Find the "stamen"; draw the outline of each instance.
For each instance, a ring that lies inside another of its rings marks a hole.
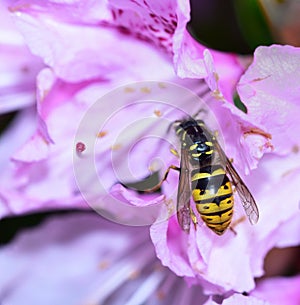
[[[120,150],[122,147],[122,145],[120,144],[115,144],[111,146],[111,150],[114,151]]]
[[[256,127],[253,127],[248,130],[244,131],[244,136],[246,136],[250,134],[255,134],[260,135],[268,139],[272,139],[272,135],[271,134],[264,131]]]
[[[163,89],[167,88],[167,84],[165,83],[159,82],[158,84],[159,88]]]
[[[100,131],[97,135],[98,138],[102,138],[108,134],[108,132],[104,130],[102,131]]]
[[[141,89],[140,87],[140,91],[143,93],[144,93],[148,94],[151,93],[151,89],[147,87],[142,87]]]
[[[135,92],[135,89],[131,87],[125,87],[124,92],[127,93],[131,93]]]

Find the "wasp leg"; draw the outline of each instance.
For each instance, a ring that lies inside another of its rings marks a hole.
[[[245,218],[247,217],[243,216],[239,218],[233,222],[232,222],[230,227],[228,228],[235,234],[233,235],[237,235],[237,232],[235,231],[235,227],[239,224],[245,221],[247,219]]]
[[[180,171],[180,168],[174,165],[170,165],[166,171],[165,172],[163,179],[156,185],[152,188],[144,190],[144,192],[149,193],[154,192],[161,188],[161,186],[165,180],[166,180],[171,169],[175,170]]]
[[[237,235],[237,233],[234,229],[233,227],[229,227],[230,231],[232,231],[235,236]]]
[[[192,221],[194,225],[195,230],[196,230],[198,222],[197,218],[192,208],[190,208],[190,216]]]
[[[173,149],[171,146],[170,151],[174,156],[179,157],[179,155],[178,151],[174,148]]]

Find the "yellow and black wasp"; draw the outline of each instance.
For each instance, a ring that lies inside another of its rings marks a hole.
[[[258,221],[259,215],[258,209],[254,199],[247,187],[234,168],[222,149],[215,136],[210,133],[203,121],[194,119],[190,117],[184,120],[173,122],[176,124],[175,131],[181,142],[181,156],[180,169],[172,164],[166,171],[163,179],[155,188],[159,188],[168,175],[170,169],[175,169],[180,171],[177,199],[177,216],[179,224],[184,231],[189,232],[191,220],[195,224],[197,224],[197,218],[193,210],[190,205],[190,198],[193,197],[197,210],[207,227],[217,234],[221,236],[230,225],[232,219],[234,200],[232,185],[233,184],[238,193],[247,216],[251,224],[255,224]]]

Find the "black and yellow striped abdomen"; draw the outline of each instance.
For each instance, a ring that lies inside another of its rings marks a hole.
[[[228,178],[224,169],[221,165],[207,165],[207,166],[197,169],[192,170],[191,174],[192,190],[192,195],[198,212],[203,220],[209,228],[213,230],[216,234],[221,235],[230,225],[233,213],[233,206],[234,202],[231,183]]]

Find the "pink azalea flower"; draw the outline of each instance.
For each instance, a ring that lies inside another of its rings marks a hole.
[[[184,281],[162,266],[156,257],[150,242],[147,228],[124,227],[101,219],[98,215],[87,213],[74,213],[63,216],[52,216],[37,227],[28,229],[17,235],[13,241],[0,249],[0,261],[1,271],[0,280],[1,288],[0,299],[2,304],[56,304],[60,303],[69,304],[125,304],[130,305],[143,303],[144,304],[194,304],[193,298],[197,298],[199,304],[204,303],[207,298],[199,287],[188,287]]]
[[[93,12],[98,7],[94,1],[86,2],[84,18],[80,19],[77,5],[69,4],[45,3],[47,10],[39,3],[22,1],[16,6],[11,6],[10,10],[14,13],[16,22],[19,26],[33,53],[39,55],[51,69],[47,68],[40,72],[37,79],[37,97],[38,125],[37,129],[26,143],[12,155],[15,167],[4,173],[1,193],[3,209],[2,217],[10,213],[24,213],[31,210],[71,207],[84,207],[81,202],[73,175],[72,169],[73,139],[81,117],[88,107],[102,95],[119,84],[135,80],[147,79],[149,75],[156,79],[176,79],[172,66],[167,58],[148,43],[122,33],[112,24],[108,25],[108,18],[113,19],[107,8],[102,10],[102,15],[96,18]],[[69,124],[65,116],[72,116],[75,124]],[[70,13],[59,16],[62,6]],[[137,53],[128,56],[127,51],[133,47]],[[119,50],[113,55],[110,51],[118,44]],[[79,18],[80,22],[76,28],[74,25],[74,18]],[[85,44],[77,37],[85,37]],[[26,137],[17,145],[21,146]],[[123,61],[125,52],[127,60]],[[79,65],[75,69],[75,62]]]
[[[299,276],[294,278],[267,279],[259,283],[257,288],[249,296],[233,293],[225,297],[216,295],[209,297],[203,294],[202,288],[198,286],[188,286],[183,279],[179,278],[166,268],[162,267],[156,257],[149,240],[147,228],[138,228],[117,225],[100,218],[96,214],[74,212],[65,215],[49,216],[40,224],[22,231],[17,234],[9,244],[3,245],[0,249],[0,261],[1,273],[0,280],[1,288],[0,299],[2,304],[56,304],[60,303],[69,304],[124,304],[128,305],[139,304],[194,304],[215,305],[221,303],[227,305],[235,304],[256,305],[275,305],[279,304],[292,305],[299,303]]]
[[[122,2],[110,1],[108,6],[88,1],[79,9],[78,2],[24,1],[10,7],[32,53],[41,57],[47,67],[39,73],[37,81],[37,99],[38,127],[31,137],[13,156],[15,168],[4,173],[0,192],[2,201],[1,215],[53,208],[76,207],[87,208],[81,199],[72,170],[72,156],[76,162],[75,170],[88,188],[80,189],[84,195],[97,195],[96,207],[108,217],[112,214],[121,223],[142,224],[153,222],[158,212],[160,220],[151,227],[151,236],[158,258],[177,275],[186,278],[189,284],[203,286],[203,293],[211,295],[234,292],[224,303],[256,303],[256,296],[247,297],[237,294],[255,289],[255,278],[263,275],[263,260],[270,248],[291,246],[299,244],[298,198],[294,187],[299,184],[298,125],[290,122],[296,122],[299,114],[296,102],[299,98],[298,79],[299,52],[297,48],[274,46],[257,49],[253,63],[241,78],[244,68],[236,56],[206,50],[192,39],[185,29],[189,16],[189,5],[183,1],[165,2],[159,5],[149,1]],[[181,84],[201,95],[206,91],[197,79],[204,77],[214,96],[203,95],[210,114],[216,117],[220,140],[224,139],[226,152],[252,192],[259,206],[260,222],[253,228],[245,221],[238,221],[245,215],[236,199],[234,220],[237,235],[228,230],[221,238],[201,224],[188,235],[179,228],[174,212],[178,174],[172,173],[163,187],[163,194],[139,195],[116,183],[142,179],[149,174],[149,168],[159,169],[153,161],[157,157],[164,161],[164,168],[179,161],[169,152],[170,145],[179,148],[174,131],[166,132],[170,122],[197,112],[202,104],[194,104],[184,99],[173,87],[166,103],[159,103],[158,95],[153,99],[154,86],[161,93],[168,85],[167,80]],[[95,129],[83,129],[84,116],[100,97],[119,85],[152,78],[155,82],[129,84],[110,92],[101,106],[89,122]],[[233,105],[233,93],[237,88],[249,114],[242,113]],[[96,148],[96,172],[85,166],[94,152],[92,148]],[[159,140],[152,142],[144,139],[150,133]],[[182,81],[174,74],[173,64],[179,77],[196,78]],[[133,108],[134,100],[144,102]],[[110,204],[121,200],[123,206]],[[141,212],[143,206],[153,213]],[[150,216],[138,223],[139,217]],[[254,169],[250,177],[243,175]],[[211,297],[207,302],[212,304],[216,301]],[[99,189],[98,179],[102,177]]]
[[[173,217],[169,222],[151,226],[151,234],[157,253],[164,265],[168,266],[179,275],[193,279],[198,278],[201,284],[211,293],[219,293],[223,290],[248,291],[254,288],[254,278],[263,275],[263,260],[268,250],[275,246],[280,247],[299,244],[299,220],[297,216],[299,209],[299,198],[294,189],[299,182],[299,156],[296,149],[299,145],[298,127],[290,123],[287,132],[295,137],[289,136],[278,127],[283,127],[284,122],[297,122],[299,111],[294,103],[299,96],[299,92],[292,83],[299,78],[296,62],[300,60],[298,48],[275,46],[268,48],[258,48],[254,62],[245,73],[239,84],[239,88],[242,99],[250,113],[254,110],[260,109],[260,114],[257,118],[258,127],[270,133],[274,147],[274,152],[262,160],[258,169],[245,179],[249,187],[253,192],[259,206],[260,214],[259,223],[254,227],[250,228],[247,222],[242,223],[237,226],[238,233],[235,237],[230,231],[220,238],[216,236],[204,226],[192,231],[187,238],[181,230]],[[253,129],[253,136],[257,138],[256,148],[265,151],[265,145],[262,139],[266,135],[257,133]],[[273,104],[273,109],[268,104],[273,102],[275,97],[283,99],[281,103]],[[246,141],[248,147],[248,132],[244,132],[244,138],[239,139]],[[271,113],[275,112],[284,117],[280,120]],[[237,219],[243,215],[239,213],[239,206],[236,206]],[[254,114],[247,117],[249,121],[256,118]],[[288,74],[285,78],[282,72],[282,66]],[[264,85],[259,81],[268,80]],[[278,91],[272,91],[277,85]],[[288,204],[283,204],[288,197]],[[277,57],[285,59],[276,61]],[[221,122],[227,121],[224,116]],[[278,77],[282,79],[278,85]],[[227,103],[226,107],[233,109]],[[217,285],[211,288],[211,283]],[[267,177],[263,181],[261,177]],[[279,155],[285,154],[284,158]]]

